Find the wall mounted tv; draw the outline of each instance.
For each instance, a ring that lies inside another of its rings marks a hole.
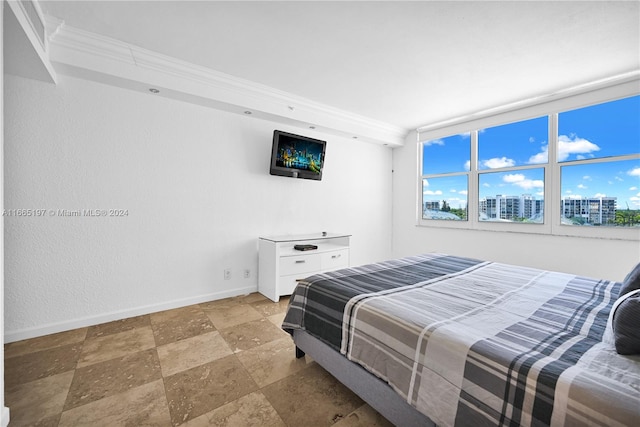
[[[326,141],[315,139],[309,137],[292,134],[283,131],[275,130],[273,136],[273,141],[270,172],[271,175],[275,175],[298,178],[317,180],[321,180],[326,146]]]

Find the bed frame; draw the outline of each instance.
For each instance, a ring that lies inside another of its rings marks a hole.
[[[344,385],[350,389],[368,404],[396,426],[419,427],[436,427],[432,421],[409,404],[387,384],[360,366],[352,362],[323,342],[301,330],[293,330],[293,337],[296,347],[296,358],[300,358],[307,354]]]

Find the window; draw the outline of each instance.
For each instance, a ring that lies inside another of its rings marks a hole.
[[[470,134],[462,134],[439,139],[429,140],[422,144],[423,159],[422,164],[422,219],[430,219],[467,221],[468,190],[468,172],[470,168]]]
[[[632,97],[560,113],[558,120],[558,162],[595,158],[612,157],[630,154],[637,154],[640,150],[640,96]]]
[[[478,170],[494,169],[532,164],[541,164],[549,162],[546,155],[549,131],[548,116],[497,126],[478,131]]]
[[[479,221],[490,221],[540,224],[544,222],[544,168],[524,168],[525,165],[536,165],[549,163],[547,153],[549,129],[547,116],[489,128],[478,132],[478,170],[502,170],[506,172],[479,172],[479,206],[478,217]]]
[[[464,172],[469,171],[470,153],[470,134],[463,134],[444,138],[427,141],[423,143],[423,175],[427,175],[447,173]]]
[[[429,178],[423,179],[423,219],[462,220],[467,220],[467,211],[468,179],[467,174],[450,176]]]
[[[640,97],[636,96],[558,114],[558,135],[557,158],[561,166],[561,220],[563,225],[629,227],[640,226],[640,159],[629,159],[629,155],[640,153]]]
[[[484,119],[473,119],[474,126],[452,125],[448,136],[439,137],[436,131],[419,131],[420,145],[420,224],[426,225],[567,235],[618,238],[638,240],[639,233],[630,233],[629,228],[640,230],[640,95],[633,96],[579,108],[574,106],[593,95],[558,100]],[[534,118],[525,118],[528,110],[538,112]],[[501,116],[512,118],[500,124]],[[597,96],[607,99],[604,90]]]
[[[640,226],[640,160],[621,160],[582,164],[578,162],[574,165],[561,167],[561,196],[560,205],[563,225],[613,226]]]

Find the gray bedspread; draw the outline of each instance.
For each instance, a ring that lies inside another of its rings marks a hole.
[[[291,298],[283,328],[288,331],[302,329],[330,345],[386,382],[411,404],[439,425],[473,426],[490,425],[640,425],[640,356],[620,356],[612,345],[603,342],[603,334],[619,283],[536,269],[439,254],[426,254],[311,276],[301,281]]]

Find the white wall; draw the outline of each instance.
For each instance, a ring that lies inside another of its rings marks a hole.
[[[352,233],[352,265],[381,260],[391,256],[391,149],[370,144],[170,100],[148,93],[140,93],[59,75],[58,86],[5,75],[5,209],[45,209],[43,217],[5,217],[5,339],[11,341],[138,314],[255,291],[257,287],[257,236],[326,231]],[[272,133],[275,128],[328,140],[323,181],[310,181],[268,175]],[[127,217],[62,217],[57,214],[58,209],[128,209]],[[223,280],[224,268],[232,268],[232,280]],[[251,268],[251,278],[242,278],[242,269]]]
[[[469,230],[416,226],[417,203],[416,198],[418,152],[415,134],[407,136],[404,147],[393,149],[393,253],[394,257],[430,252],[439,252],[527,266],[613,280],[622,280],[625,276],[640,259],[640,246],[637,241],[613,240],[502,232]]]

